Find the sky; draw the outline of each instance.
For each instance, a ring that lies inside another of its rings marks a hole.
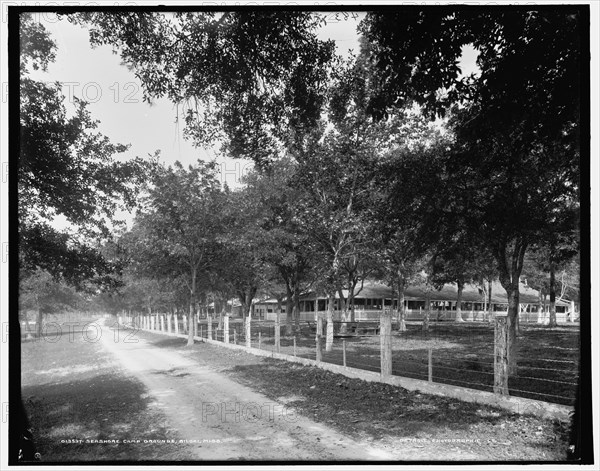
[[[89,101],[88,109],[93,118],[99,121],[98,131],[105,135],[114,143],[130,144],[130,149],[125,153],[116,157],[120,159],[128,159],[136,156],[145,157],[160,149],[162,162],[169,164],[179,161],[186,166],[195,163],[198,159],[207,160],[216,159],[220,169],[219,176],[221,183],[227,183],[231,188],[240,187],[240,178],[254,167],[250,161],[230,158],[218,154],[218,148],[197,148],[183,136],[183,123],[177,123],[177,107],[166,98],[155,100],[152,105],[144,102],[141,82],[121,62],[120,55],[114,54],[111,46],[90,47],[89,34],[85,27],[74,25],[52,13],[40,13],[33,17],[47,28],[56,44],[56,60],[50,64],[46,72],[32,70],[31,75],[36,81],[61,82],[66,101],[67,110],[72,109],[73,96]],[[318,34],[325,39],[334,39],[340,53],[347,56],[350,50],[358,51],[358,40],[356,28],[363,14],[345,19],[329,14],[326,24]],[[63,216],[57,215],[53,225],[60,229],[68,229],[69,225]],[[116,216],[131,225],[133,215],[121,211]]]
[[[240,178],[253,167],[250,161],[229,158],[218,154],[217,147],[199,148],[183,137],[183,123],[177,123],[178,108],[166,98],[155,100],[152,105],[144,102],[141,82],[121,62],[120,56],[114,53],[111,46],[90,47],[88,28],[72,24],[52,12],[35,14],[34,18],[39,21],[47,28],[56,44],[56,60],[49,65],[47,72],[32,71],[31,76],[37,80],[62,83],[68,110],[75,96],[89,102],[88,108],[93,118],[100,121],[98,131],[105,135],[114,143],[130,144],[129,152],[115,157],[122,159],[152,155],[160,149],[162,162],[169,164],[179,161],[186,166],[194,163],[199,159],[207,160],[216,159],[220,167],[219,177],[222,183],[227,183],[231,188],[240,187]],[[339,53],[346,57],[353,51],[357,53],[359,48],[357,27],[365,13],[353,12],[346,15],[326,12],[326,23],[318,33],[320,39],[334,39]],[[460,63],[466,74],[474,69],[475,54],[473,50],[466,48]],[[59,215],[53,223],[60,229],[68,227],[66,219]],[[133,215],[122,212],[117,215],[131,224]]]
[[[32,74],[33,78],[50,82],[59,81],[63,83],[63,92],[69,103],[74,95],[91,103],[88,108],[92,116],[100,122],[98,130],[110,138],[112,142],[132,145],[126,157],[153,155],[156,149],[161,149],[161,160],[167,163],[174,163],[177,159],[185,165],[194,163],[198,158],[206,160],[216,158],[221,167],[221,181],[235,187],[239,184],[239,177],[251,168],[251,162],[219,156],[214,148],[197,148],[183,138],[183,125],[177,123],[177,108],[166,98],[157,100],[151,105],[143,101],[141,83],[121,62],[120,56],[113,53],[111,46],[103,46],[93,49],[89,44],[88,30],[84,27],[73,25],[51,13],[37,16],[50,33],[57,46],[56,61],[50,64],[46,73],[40,71]],[[334,39],[340,51],[346,56],[349,49],[358,50],[356,28],[361,17],[337,21],[332,15],[319,35],[324,38]]]

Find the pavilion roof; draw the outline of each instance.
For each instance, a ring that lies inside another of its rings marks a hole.
[[[456,301],[457,293],[457,284],[446,284],[439,290],[432,287],[427,287],[421,284],[408,286],[405,291],[405,299],[414,301],[419,300],[425,300],[428,294],[431,301]],[[357,286],[355,298],[386,299],[390,299],[394,297],[394,293],[392,289],[383,283],[374,281],[365,281],[361,290],[359,292],[360,286]],[[478,286],[474,284],[465,284],[462,298],[463,302],[484,302],[484,291]],[[536,290],[520,282],[519,287],[519,299],[521,304],[537,304],[539,299],[539,292]],[[492,303],[500,304],[504,304],[508,303],[506,291],[498,280],[492,283]],[[302,294],[300,300],[315,300],[315,291]],[[569,305],[564,301],[557,301],[557,305]],[[343,290],[344,297],[348,297],[348,290]],[[318,299],[325,299],[325,296],[321,294]],[[339,294],[336,292],[335,298],[339,299]]]

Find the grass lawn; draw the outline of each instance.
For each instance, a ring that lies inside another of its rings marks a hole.
[[[408,324],[406,332],[394,332],[392,345],[393,353],[393,375],[428,380],[428,349],[432,351],[432,381],[488,391],[492,391],[493,383],[494,328],[486,323],[441,323],[431,323],[430,333],[422,332],[420,323]],[[571,406],[574,401],[578,370],[579,348],[579,325],[560,326],[552,329],[540,326],[523,324],[517,346],[517,374],[509,379],[510,394]],[[346,338],[346,365],[372,371],[380,371],[380,340],[378,335]],[[315,334],[304,328],[296,339],[296,355],[315,359]],[[261,348],[269,350],[274,348],[273,327],[267,324],[253,327],[253,346],[258,346],[258,332],[261,331]],[[335,339],[332,352],[323,352],[323,361],[338,364],[343,363],[342,339]],[[293,354],[293,337],[281,337],[281,353]],[[240,342],[242,342],[242,330],[240,325]]]
[[[176,459],[182,450],[182,445],[166,443],[144,443],[144,440],[167,440],[175,438],[174,433],[163,426],[163,418],[159,412],[149,408],[149,398],[142,383],[125,375],[108,354],[102,351],[99,344],[82,340],[82,335],[75,335],[72,341],[65,335],[53,343],[58,337],[23,342],[21,347],[22,357],[22,390],[25,407],[29,415],[37,447],[42,456],[42,462],[122,460],[126,461]],[[85,443],[86,440],[107,440],[118,439],[121,443]],[[72,440],[83,440],[83,443],[68,443]],[[127,439],[134,442],[139,439],[139,443],[127,443]]]

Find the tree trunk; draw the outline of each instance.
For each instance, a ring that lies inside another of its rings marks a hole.
[[[382,377],[387,377],[392,375],[392,353],[391,310],[386,311],[384,306],[380,319],[380,372]]]
[[[455,321],[458,322],[464,322],[464,321],[462,317],[462,298],[464,287],[464,283],[460,282],[458,282],[457,287],[458,287],[457,292],[456,310],[455,317]]]
[[[543,325],[547,325],[547,311],[546,298],[546,294],[544,294],[540,293],[540,298],[538,310],[538,323]]]
[[[429,296],[427,296],[425,302],[425,306],[423,318],[422,329],[425,333],[429,331],[429,327],[431,311],[431,302],[429,298]]]
[[[405,299],[405,284],[403,279],[400,279],[398,286],[398,307],[397,305],[398,313],[398,325],[397,330],[402,332],[406,331],[405,312],[405,305],[404,307]]]
[[[251,307],[252,309],[251,301],[252,297],[250,297],[250,300],[247,304],[246,320],[244,326],[245,324],[245,343],[247,347],[251,347]]]
[[[285,302],[286,310],[285,335],[288,336],[292,335],[293,327],[292,323],[293,321],[293,305],[294,307],[293,298],[293,292],[286,282],[286,304]]]
[[[509,393],[508,382],[509,377],[508,354],[508,317],[503,316],[499,316],[495,318],[494,341],[494,383],[493,390],[495,394],[508,395]]]
[[[556,292],[555,273],[555,269],[554,264],[552,261],[550,264],[550,271],[549,294],[550,301],[549,310],[549,322],[548,326],[552,328],[557,327],[556,312]]]
[[[280,320],[281,318],[282,304],[280,299],[277,299],[276,316],[275,322],[274,337],[274,347],[279,354],[280,350],[280,337],[281,327]]]
[[[188,334],[187,345],[190,346],[194,344],[194,330],[193,325],[195,312],[196,298],[196,276],[197,274],[195,268],[192,271],[190,294],[190,301],[188,319]]]
[[[300,324],[299,326],[300,318],[299,320],[300,312],[300,288],[298,284],[295,284],[293,292],[293,307],[295,327],[296,332],[300,332]]]
[[[340,308],[341,314],[339,319],[342,323],[340,328],[341,332],[345,332],[346,330],[346,323],[348,320],[348,306],[347,299],[344,298],[342,289],[340,287],[338,290],[340,298]]]
[[[488,320],[491,324],[495,322],[494,316],[494,312],[492,300],[493,282],[494,281],[490,280],[488,282]]]
[[[223,302],[222,301],[218,304],[220,304],[219,317],[218,329],[220,330],[224,329],[224,324],[223,326],[224,320],[224,314],[225,310]],[[214,301],[214,313],[216,316],[217,308],[217,303],[215,299]],[[207,314],[207,319],[208,317],[208,312]]]
[[[331,351],[333,346],[334,332],[333,320],[333,316],[335,297],[333,294],[329,294],[328,299],[328,306],[326,324],[326,346],[325,351]]]
[[[43,320],[43,316],[42,309],[38,308],[36,314],[36,338],[41,339],[43,331],[43,326],[42,324]]]
[[[508,297],[507,325],[508,331],[508,344],[507,349],[509,369],[509,373],[514,376],[517,372],[517,337],[516,333],[517,323],[517,319],[519,312],[519,287],[518,282],[508,284],[505,287]]]
[[[486,319],[485,318],[487,311],[487,293],[485,288],[485,284],[483,284],[483,304],[482,321]]]

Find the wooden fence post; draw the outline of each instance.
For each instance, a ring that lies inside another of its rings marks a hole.
[[[297,356],[296,351],[296,338],[294,335],[293,340],[293,356],[295,357]]]
[[[213,340],[212,339],[212,318],[209,314],[209,316],[207,316],[207,339]]]
[[[380,322],[380,341],[381,351],[380,355],[381,361],[381,377],[390,376],[392,373],[392,353],[391,330],[391,310],[385,310],[383,307]]]
[[[280,350],[280,312],[277,312],[276,316],[275,331],[274,335],[275,339],[275,342],[274,347],[277,351],[279,354]]]
[[[317,316],[317,323],[316,346],[316,361],[319,362],[322,360],[322,342],[323,324],[323,320],[321,316]]]
[[[251,308],[246,317],[246,322],[244,327],[245,329],[245,343],[246,347],[251,347],[251,336],[252,312],[252,308]]]
[[[317,334],[316,339],[316,361],[321,363],[322,359],[322,336]]]
[[[174,320],[175,334],[179,334],[179,319],[178,314],[176,311],[173,316],[174,318]]]
[[[494,384],[493,389],[494,393],[502,395],[509,395],[508,382],[509,373],[508,364],[508,328],[507,315],[504,313],[498,313],[495,317],[494,342]]]
[[[429,382],[433,382],[432,369],[432,349],[430,348],[428,348],[428,380]]]
[[[261,349],[261,331],[259,331],[258,336],[258,348]]]
[[[223,333],[224,343],[228,344],[230,340],[229,339],[229,318],[227,315],[223,317]]]
[[[346,343],[345,339],[342,340],[342,344],[343,362],[343,366],[346,367]]]
[[[161,314],[160,317],[160,324],[161,332],[165,332],[165,323],[164,314]]]
[[[238,345],[237,344],[237,330],[234,329],[234,344]]]

